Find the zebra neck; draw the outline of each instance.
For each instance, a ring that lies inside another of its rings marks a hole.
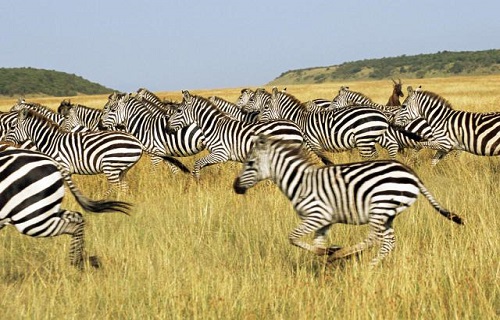
[[[36,129],[33,125],[32,129],[28,131],[28,137],[39,151],[52,157],[57,156],[57,152],[58,148],[56,147],[59,142],[65,133],[61,132],[57,128],[44,124],[39,124]]]
[[[419,113],[427,122],[431,126],[435,128],[442,128],[447,125],[447,121],[453,114],[458,111],[441,106],[434,106],[431,108],[424,108],[420,107]]]
[[[275,184],[279,187],[283,194],[287,196],[292,202],[298,201],[303,195],[303,183],[306,171],[310,171],[310,165],[304,160],[295,158],[287,159],[282,156],[283,158],[275,162],[278,164],[272,171],[271,169],[272,174],[271,178]]]

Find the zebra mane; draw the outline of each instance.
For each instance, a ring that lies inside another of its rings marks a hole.
[[[198,101],[201,101],[202,105],[203,103],[202,107],[206,107],[215,109],[220,115],[224,117],[229,119],[234,120],[234,118],[233,118],[223,111],[214,103],[208,98],[198,95],[191,95],[191,97]]]
[[[431,100],[436,101],[441,105],[449,109],[454,110],[454,109],[449,101],[443,97],[433,92],[421,90],[417,90],[413,93],[421,96],[425,96],[430,98]]]
[[[286,154],[287,157],[293,157],[297,156],[297,160],[298,159],[311,166],[323,166],[320,158],[313,152],[309,149],[306,149],[304,145],[299,143],[290,141],[282,140],[276,140],[264,134],[257,135],[256,148],[263,148],[268,150],[273,149],[275,150],[279,148],[279,154]]]
[[[67,133],[66,131],[62,130],[58,124],[43,115],[35,110],[27,108],[19,111],[19,116],[23,115],[25,119],[28,118],[34,118],[44,123],[49,127],[65,133]]]
[[[344,91],[349,92],[353,94],[358,95],[360,98],[365,99],[371,102],[373,102],[373,100],[369,97],[363,93],[357,91],[353,91],[349,89],[344,89]]]
[[[279,94],[285,96],[296,105],[300,105],[301,110],[306,112],[310,112],[311,111],[309,106],[308,106],[307,102],[303,102],[299,99],[297,98],[293,95],[285,91],[280,91]]]

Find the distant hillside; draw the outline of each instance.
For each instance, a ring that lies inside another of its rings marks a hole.
[[[35,95],[39,94],[51,96],[72,96],[80,94],[92,95],[93,94],[104,94],[113,92],[113,90],[96,83],[91,82],[79,76],[58,71],[30,68],[0,68],[0,95],[9,96],[20,96]]]
[[[324,67],[316,67],[304,69],[292,70],[283,73],[277,78],[270,82],[269,85],[303,84],[312,83],[319,83],[342,80],[362,80],[394,78],[420,78],[468,75],[479,75],[500,74],[500,49],[466,52],[455,52],[445,51],[432,54],[424,54],[409,56],[405,55],[391,58],[371,59],[350,62]]]

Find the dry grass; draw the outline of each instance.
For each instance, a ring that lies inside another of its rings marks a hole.
[[[499,280],[500,275],[499,250],[500,163],[498,158],[479,157],[466,154],[445,160],[432,170],[429,165],[432,152],[421,152],[414,168],[441,203],[466,219],[467,225],[461,228],[444,219],[422,198],[395,220],[397,248],[380,266],[371,271],[366,267],[376,251],[367,251],[361,258],[328,265],[323,260],[288,244],[287,235],[298,222],[289,203],[272,184],[262,183],[243,196],[236,195],[230,187],[241,165],[229,163],[203,169],[200,184],[187,175],[172,175],[165,166],[153,174],[148,158],[144,159],[129,172],[130,194],[116,196],[135,204],[131,216],[112,214],[101,216],[87,214],[87,248],[90,255],[100,255],[104,268],[79,273],[68,265],[69,237],[35,239],[19,235],[12,227],[4,228],[0,234],[0,307],[3,319],[89,318],[228,319],[313,319],[317,318],[380,319],[497,319],[500,313]],[[498,111],[500,77],[486,77],[427,79],[412,84],[443,95],[458,109],[482,111]],[[288,91],[303,100],[333,97],[342,83],[288,87]],[[367,227],[336,225],[331,229],[330,242],[343,245],[356,243],[366,235]],[[348,83],[352,90],[363,92],[378,102],[385,103],[391,92],[390,81]],[[104,177],[75,176],[74,180],[85,194],[97,198],[107,186]],[[213,91],[191,91],[203,95],[219,95],[233,101],[238,97],[241,88]],[[76,102],[96,107],[105,104],[106,96],[90,97],[71,97]],[[359,160],[356,155],[344,153],[332,156],[338,163]],[[63,98],[44,98],[37,101],[55,108]],[[160,92],[159,96],[179,100],[181,93]],[[1,110],[7,110],[16,100],[0,100]],[[70,195],[65,202],[67,208],[78,209]],[[191,167],[197,156],[182,160]]]

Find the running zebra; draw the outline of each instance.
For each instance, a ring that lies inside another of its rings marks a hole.
[[[137,138],[142,144],[145,150],[152,155],[153,164],[156,166],[161,160],[157,155],[162,156],[185,157],[194,155],[199,153],[205,149],[204,135],[200,128],[194,124],[189,125],[174,133],[167,132],[167,122],[170,115],[158,113],[154,115],[147,105],[128,94],[117,96],[116,101],[108,104],[103,113],[102,124],[107,127],[118,127],[131,134]],[[189,170],[179,162],[183,172],[189,172]]]
[[[233,119],[221,111],[207,99],[200,96],[192,95],[187,91],[183,91],[183,100],[176,114],[171,117],[168,122],[168,128],[171,130],[178,130],[188,125],[196,124],[200,127],[206,138],[206,146],[210,153],[206,156],[196,161],[193,170],[193,175],[199,180],[201,168],[218,163],[223,163],[230,160],[240,162],[244,161],[252,145],[252,138],[255,134],[264,133],[268,134],[275,139],[281,139],[300,143],[304,143],[302,132],[296,125],[288,121],[273,121],[253,123],[246,123]]]
[[[456,110],[454,110],[448,101],[435,93],[418,89],[413,91],[412,87],[408,87],[408,95],[396,117],[395,122],[396,125],[404,125],[412,120],[420,117],[426,120],[433,130],[438,133],[436,138],[439,140],[440,149],[433,158],[432,163],[434,165],[451,150],[462,150],[476,155],[489,156],[495,156],[500,155],[500,113],[479,113]]]
[[[332,164],[326,153],[331,152],[339,152],[358,148],[361,156],[365,158],[377,157],[376,143],[389,127],[388,121],[381,111],[368,107],[345,108],[333,111],[316,112],[308,110],[308,107],[291,94],[273,89],[272,93],[260,113],[260,119],[265,121],[279,119],[289,120],[297,124],[304,134],[308,144],[317,155],[318,153],[324,164]]]
[[[349,90],[349,87],[342,86],[339,91],[336,97],[334,97],[329,108],[334,109],[346,107],[351,106],[360,106],[358,105],[368,106],[379,110],[383,112],[388,118],[389,122],[393,122],[394,120],[395,113],[399,110],[400,106],[390,106],[379,104],[374,102],[368,97],[362,93]]]
[[[243,112],[241,108],[234,104],[222,98],[215,96],[213,96],[208,99],[223,112],[227,114],[237,120],[249,123],[254,123],[258,121],[258,113],[249,113]]]
[[[20,144],[29,140],[35,145],[36,149],[59,162],[65,170],[72,174],[92,175],[104,173],[109,183],[109,188],[106,195],[112,192],[115,187],[125,190],[127,186],[126,182],[122,181],[127,171],[136,164],[142,154],[142,145],[138,140],[129,134],[112,131],[101,131],[78,133],[71,133],[63,131],[54,123],[33,110],[23,109],[19,112],[17,121],[7,134],[6,140],[15,143]]]
[[[72,237],[69,254],[71,264],[82,270],[84,264],[84,218],[79,212],[62,209],[61,204],[65,194],[64,181],[78,203],[84,210],[97,213],[102,213],[115,211],[126,213],[130,210],[130,204],[118,201],[91,200],[82,195],[71,179],[71,177],[65,169],[51,158],[40,153],[28,150],[14,149],[0,152],[0,229],[7,225],[12,225],[22,234],[34,237],[50,237],[67,234]],[[90,257],[94,267],[100,266],[96,257]]]
[[[440,214],[458,224],[463,224],[462,219],[444,208],[438,203],[413,171],[399,162],[391,160],[362,162],[322,167],[317,167],[308,161],[308,156],[300,146],[269,139],[260,134],[244,164],[244,168],[234,182],[234,189],[237,194],[243,194],[260,181],[270,178],[288,198],[302,221],[300,225],[290,233],[289,240],[291,244],[320,255],[331,255],[329,260],[346,257],[360,252],[375,245],[382,245],[377,255],[371,262],[371,266],[375,265],[390,253],[395,246],[395,238],[392,223],[395,217],[414,203],[421,192]],[[336,246],[326,247],[326,234],[333,223],[360,225],[369,224],[370,229],[368,237],[358,244],[344,248]],[[300,240],[303,236],[315,232],[314,240],[312,245]]]
[[[83,105],[77,104],[73,104],[68,100],[63,100],[60,104],[58,108],[57,113],[64,117],[62,122],[60,126],[63,130],[71,132],[84,131],[96,131],[106,129],[99,125],[101,120],[103,110],[99,109],[91,108]]]

